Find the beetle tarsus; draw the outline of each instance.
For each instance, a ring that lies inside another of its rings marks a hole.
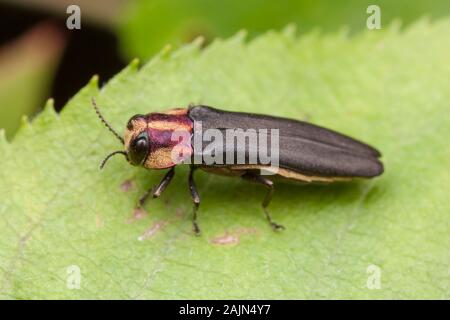
[[[278,231],[286,229],[285,228],[284,226],[273,221],[271,216],[266,207],[263,203],[263,208],[267,219],[271,226],[274,231]]]
[[[275,231],[285,230],[285,227],[282,225],[272,222],[271,225],[272,229]]]
[[[193,229],[194,233],[196,236],[200,236],[201,234],[199,226],[198,226],[197,222],[193,221]]]
[[[284,230],[285,228],[284,226],[272,221],[270,216],[268,212],[266,210],[266,215],[271,226],[273,230],[273,231],[277,231]]]
[[[196,236],[199,236],[200,234],[200,229],[197,223],[197,211],[199,206],[199,202],[195,202],[194,201],[193,214],[193,230]],[[200,200],[198,197],[198,200],[198,201]],[[198,196],[198,194],[196,195]]]
[[[189,188],[193,202],[194,202],[193,211],[193,228],[194,232],[197,236],[200,235],[200,230],[197,223],[197,212],[199,207],[200,201],[200,197],[197,190],[193,176],[193,175],[196,168],[197,167],[191,166],[188,180]]]
[[[141,197],[138,202],[140,207],[142,207],[145,203],[150,193],[150,191],[146,191]]]

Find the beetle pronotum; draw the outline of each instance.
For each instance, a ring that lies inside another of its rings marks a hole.
[[[197,211],[200,203],[200,199],[193,177],[194,171],[199,168],[212,173],[241,177],[246,180],[263,185],[268,189],[262,205],[267,219],[274,230],[284,229],[282,225],[275,223],[267,209],[274,191],[274,183],[268,174],[293,180],[311,182],[330,182],[355,178],[370,178],[383,174],[383,165],[379,159],[381,155],[375,148],[344,135],[306,122],[271,116],[247,113],[225,111],[201,105],[175,109],[160,113],[139,114],[131,117],[126,126],[124,137],[118,134],[103,117],[93,98],[92,103],[100,119],[124,146],[125,150],[112,152],[101,163],[101,169],[111,156],[122,153],[130,164],[150,169],[169,169],[159,184],[146,192],[139,200],[139,206],[143,206],[150,194],[153,198],[159,197],[169,184],[175,174],[175,166],[184,163],[191,164],[188,179],[189,188],[194,205],[193,214],[193,231],[198,235],[200,231],[197,222]],[[277,156],[276,167],[264,160],[262,147],[271,148],[271,156],[276,150]],[[228,136],[229,131],[234,132],[233,143],[226,141],[215,141]],[[257,138],[256,143],[249,142],[249,137],[256,137],[248,133],[255,133]],[[195,141],[200,133],[200,145]],[[236,138],[244,143],[234,144]],[[212,132],[215,136],[214,145],[211,138]],[[203,136],[204,132],[208,132],[209,137]]]

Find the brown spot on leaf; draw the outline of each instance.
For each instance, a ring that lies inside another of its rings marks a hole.
[[[135,221],[140,220],[148,216],[147,210],[146,212],[143,208],[138,208],[140,207],[136,208],[135,208],[131,217],[129,217],[126,221],[126,223],[132,223]]]
[[[238,243],[239,241],[239,236],[227,233],[223,234],[225,235],[221,235],[214,238],[210,240],[211,243],[219,245],[234,245]]]
[[[241,235],[256,234],[259,232],[256,228],[246,228],[242,227],[230,232],[227,231],[223,234],[215,237],[210,240],[210,243],[218,245],[235,245],[239,243]]]
[[[175,213],[175,217],[179,218],[183,218],[186,214],[186,213],[181,207],[177,207],[179,208],[176,208]]]
[[[164,220],[160,220],[158,221],[157,221],[148,229],[140,236],[138,238],[139,241],[142,241],[152,237],[159,231],[162,230],[167,223],[168,222]]]
[[[258,229],[256,228],[250,228],[240,227],[242,228],[238,228],[235,232],[240,235],[254,234],[258,234]]]
[[[99,228],[103,227],[104,223],[102,218],[101,216],[97,214],[95,217],[95,223],[97,228]]]
[[[124,192],[128,192],[134,188],[134,184],[132,180],[125,180],[120,186],[121,190]]]

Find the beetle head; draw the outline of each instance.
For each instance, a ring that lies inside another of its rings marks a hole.
[[[136,166],[143,165],[150,152],[151,147],[151,143],[148,135],[147,128],[147,120],[145,116],[139,114],[130,118],[127,124],[125,132],[125,136],[124,143],[127,155],[128,160],[131,164]]]

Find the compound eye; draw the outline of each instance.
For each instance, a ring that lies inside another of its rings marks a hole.
[[[146,132],[143,132],[140,134],[131,142],[129,152],[128,151],[129,158],[132,164],[137,165],[139,165],[143,163],[146,158],[149,151],[149,145],[148,136]]]

